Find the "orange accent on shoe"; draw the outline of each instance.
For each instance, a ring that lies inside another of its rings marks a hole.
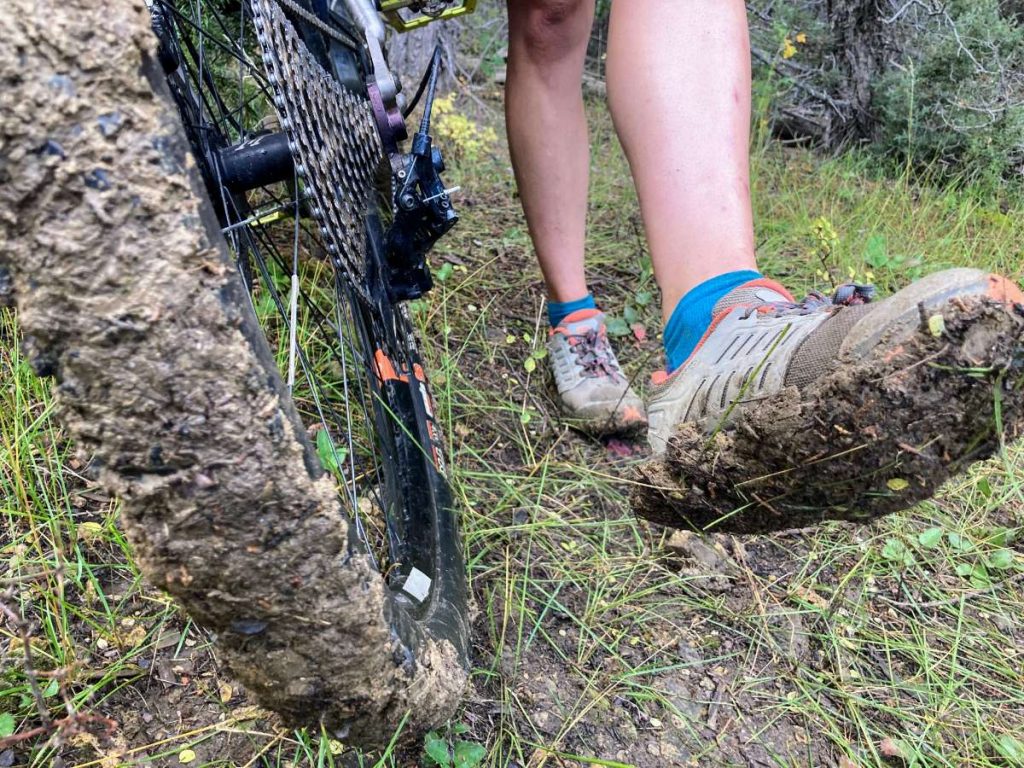
[[[992,299],[1005,304],[1024,304],[1024,293],[1016,283],[1002,276],[992,273],[989,277],[989,282],[987,294]]]
[[[390,381],[397,381],[408,382],[408,377],[397,373],[393,364],[380,348],[374,352],[374,365],[378,378],[381,382]]]
[[[623,411],[621,422],[625,424],[635,423],[643,421],[645,419],[638,409],[632,406],[626,406]]]
[[[591,318],[601,313],[601,310],[588,308],[575,311],[565,317],[560,325],[549,330],[549,336],[553,336],[557,333],[561,333],[567,335],[570,333],[566,323],[573,323],[583,321]]]
[[[421,382],[426,383],[427,379],[424,369],[416,362],[413,366],[413,372],[416,379]]]

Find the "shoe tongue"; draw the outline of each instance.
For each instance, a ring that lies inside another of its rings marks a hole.
[[[712,318],[720,313],[738,306],[755,306],[775,302],[795,302],[794,298],[784,287],[777,283],[763,278],[759,278],[739,286],[722,297],[715,305],[712,312]]]
[[[566,316],[561,322],[559,327],[565,330],[568,334],[577,335],[583,335],[592,330],[598,330],[604,323],[604,313],[597,309],[580,309]]]

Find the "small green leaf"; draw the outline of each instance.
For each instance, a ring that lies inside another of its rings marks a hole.
[[[454,270],[453,264],[446,262],[435,272],[435,279],[439,282],[443,283],[450,277]]]
[[[59,689],[59,685],[58,680],[54,677],[46,687],[43,692],[43,696],[46,698],[50,698],[57,695]]]
[[[537,360],[541,360],[546,358],[548,353],[547,347],[540,347],[532,353],[532,357]]]
[[[458,735],[469,732],[470,728],[467,724],[463,723],[455,723],[451,728],[451,733]]]
[[[448,768],[452,765],[452,760],[447,742],[443,739],[435,732],[431,731],[426,734],[424,742],[424,752],[427,758],[431,761],[433,765]]]
[[[516,338],[513,334],[508,334],[506,337],[506,343],[509,344],[513,344],[516,342]]]
[[[884,235],[875,234],[868,238],[865,249],[864,260],[867,264],[873,268],[881,268],[889,265],[890,261],[887,251],[886,239]]]
[[[520,415],[520,420],[521,424],[525,425],[529,424],[532,419],[532,416],[530,412],[524,410]]]
[[[961,563],[956,566],[955,571],[959,576],[964,577],[969,576],[972,572],[973,568],[972,564],[966,563]]]
[[[182,764],[188,764],[193,762],[196,758],[196,754],[194,750],[187,748],[182,750],[178,754],[178,761]]]
[[[991,568],[998,570],[1004,570],[1013,567],[1014,556],[1012,551],[1005,548],[994,550],[987,558],[987,565]]]
[[[979,562],[973,565],[970,576],[970,580],[973,587],[977,589],[984,589],[990,587],[992,582],[988,571],[984,563]]]
[[[454,764],[455,768],[475,768],[480,765],[486,755],[486,749],[481,745],[476,743],[465,741],[457,741],[454,746]]]
[[[936,547],[941,543],[943,532],[942,527],[932,527],[922,532],[918,537],[918,542],[922,547],[930,549]]]
[[[909,483],[906,479],[900,478],[890,478],[886,484],[889,489],[895,492],[903,491],[909,487]]]
[[[946,534],[946,539],[952,547],[962,552],[972,551],[974,547],[973,543],[965,537],[953,532],[951,532]]]
[[[644,307],[648,306],[653,299],[653,294],[649,291],[639,291],[634,295],[634,300],[637,306]]]
[[[638,322],[638,316],[636,310],[632,306],[627,304],[623,312],[623,317],[628,326]]]
[[[337,447],[334,443],[329,433],[326,429],[319,429],[316,434],[316,443],[317,453],[324,468],[333,473],[339,473],[341,470],[341,462],[343,462],[347,454],[347,449]]]
[[[992,527],[986,533],[986,541],[995,547],[1003,548],[1009,546],[1015,541],[1019,529],[1000,527]]]
[[[992,489],[989,481],[987,477],[980,477],[977,483],[977,487],[980,493],[986,498],[992,498]]]
[[[939,313],[931,315],[928,319],[928,324],[929,330],[932,336],[938,338],[945,332],[945,324],[943,315]]]
[[[535,371],[537,366],[537,360],[531,356],[526,358],[524,362],[524,367],[527,373],[531,373]]]
[[[1009,734],[1003,734],[996,740],[995,747],[997,752],[1015,765],[1024,765],[1024,742]]]
[[[13,715],[9,713],[0,713],[0,738],[11,736],[14,732],[15,726],[15,719]]]
[[[902,562],[905,559],[907,552],[906,546],[899,539],[891,538],[886,541],[881,554],[889,560]]]
[[[611,317],[606,320],[606,325],[608,334],[614,337],[621,337],[629,335],[631,332],[629,325],[622,317]]]

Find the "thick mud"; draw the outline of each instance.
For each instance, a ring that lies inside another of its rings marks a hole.
[[[106,488],[123,499],[123,523],[136,548],[137,560],[150,579],[179,599],[189,613],[215,633],[233,675],[293,724],[324,724],[330,733],[351,743],[380,743],[411,712],[406,735],[444,721],[458,702],[466,681],[451,644],[424,640],[411,651],[392,632],[385,586],[364,555],[353,552],[335,489],[309,458],[302,431],[245,302],[237,302],[240,285],[209,212],[194,193],[185,141],[171,107],[154,94],[154,41],[142,0],[118,2],[9,0],[0,16],[0,303],[14,297],[29,356],[38,373],[56,376],[62,417]]]
[[[665,526],[738,533],[753,533],[808,526],[827,519],[861,521],[906,508],[933,495],[940,484],[975,461],[991,456],[1003,440],[1017,436],[1024,418],[1024,310],[980,300],[948,303],[942,310],[943,328],[934,320],[931,329],[925,323],[900,345],[880,345],[874,355],[856,364],[841,365],[800,392],[791,387],[769,398],[747,406],[731,425],[709,438],[689,423],[679,426],[663,457],[646,462],[638,469],[632,501],[636,514]]]

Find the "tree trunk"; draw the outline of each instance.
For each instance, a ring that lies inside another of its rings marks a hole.
[[[457,20],[434,23],[426,27],[407,34],[392,33],[388,42],[388,59],[393,72],[399,77],[407,96],[411,96],[428,66],[436,46],[440,45],[443,52],[444,65],[438,81],[438,89],[440,94],[452,87],[455,82],[456,49],[461,30],[461,23]]]
[[[884,32],[877,0],[829,0],[828,12],[832,34],[832,50],[843,79],[839,87],[839,96],[849,104],[850,114],[844,126],[839,126],[838,140],[877,140],[877,123],[872,106],[872,86],[884,68]]]

